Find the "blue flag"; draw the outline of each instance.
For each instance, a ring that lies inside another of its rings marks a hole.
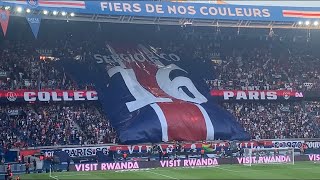
[[[41,21],[41,17],[40,17],[36,15],[29,15],[31,16],[27,16],[26,18],[28,22],[35,37],[36,38],[37,38],[40,26]]]

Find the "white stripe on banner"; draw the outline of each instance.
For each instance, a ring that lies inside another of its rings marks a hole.
[[[80,6],[66,5],[52,4],[42,4],[39,6],[44,7],[60,8],[62,7],[65,8],[78,8],[85,9],[85,7]]]
[[[125,69],[119,66],[116,66],[108,70],[108,74],[110,78],[111,77],[116,74],[120,73],[126,85],[132,96],[136,99],[135,101],[127,102],[126,105],[129,111],[132,112],[139,109],[152,103],[159,102],[171,102],[173,101],[169,98],[158,98],[154,96],[142,86],[141,85],[138,81],[134,72],[133,69]]]
[[[85,2],[83,1],[57,1],[41,0],[43,1],[39,1],[39,6],[48,7],[56,7],[73,8],[80,8],[85,9]]]
[[[200,105],[199,104],[195,104],[199,109],[203,115],[203,116],[205,120],[207,132],[207,139],[205,140],[214,140],[214,128],[211,120],[205,109]]]
[[[159,106],[158,104],[154,103],[150,105],[155,111],[160,121],[162,132],[162,141],[167,142],[168,140],[168,127],[166,119],[162,110]]]
[[[9,0],[11,1],[6,0],[2,2],[17,4],[22,4],[26,5],[27,3],[27,1],[17,1]]]

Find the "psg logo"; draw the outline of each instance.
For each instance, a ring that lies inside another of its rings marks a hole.
[[[34,8],[38,6],[38,0],[27,0],[27,2],[31,7],[35,7]]]
[[[6,95],[8,100],[12,102],[16,100],[17,98],[17,94],[13,92],[8,92]]]
[[[284,99],[288,100],[290,97],[290,92],[284,92],[283,95]]]

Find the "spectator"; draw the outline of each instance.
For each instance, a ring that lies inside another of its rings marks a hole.
[[[36,172],[37,168],[37,163],[35,159],[33,161],[34,172]]]

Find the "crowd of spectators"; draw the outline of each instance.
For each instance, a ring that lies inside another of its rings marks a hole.
[[[297,138],[318,138],[320,135],[319,129],[320,127],[320,116],[319,112],[320,108],[320,102],[311,102],[283,103],[252,103],[224,103],[223,105],[226,109],[234,114],[240,123],[245,129],[246,131],[250,133],[252,139],[274,139]]]
[[[220,90],[284,90],[307,91],[315,91],[319,89],[320,77],[318,70],[320,67],[320,61],[318,58],[306,53],[301,53],[301,50],[293,50],[289,47],[283,45],[280,47],[270,45],[268,46],[247,48],[243,47],[239,48],[235,48],[223,58],[221,58],[217,61],[213,61],[214,78],[207,80],[207,83],[211,89]],[[267,43],[267,40],[261,43]]]
[[[86,139],[87,143],[93,144],[97,144],[102,142],[106,143],[110,142],[111,143],[116,143],[116,138],[117,138],[114,130],[111,126],[109,121],[107,121],[105,116],[101,113],[102,111],[99,107],[91,106],[87,106],[81,105],[83,106],[73,106],[68,108],[73,109],[76,113],[75,122],[77,123],[82,130]]]
[[[102,112],[98,110],[97,105],[91,103],[77,104],[58,104],[54,103],[46,104],[34,104],[26,106],[14,106],[1,108],[1,128],[1,145],[8,148],[12,147],[43,146],[51,146],[72,144],[79,145],[106,143],[116,143],[116,136],[114,131],[107,120],[102,114]],[[13,115],[12,112],[16,112]]]
[[[78,90],[88,89],[92,89],[92,84],[79,85],[65,72],[63,68],[56,68],[53,62],[60,59],[52,56],[55,54],[63,57],[64,54],[73,55],[73,51],[69,49],[63,51],[58,48],[48,48],[50,47],[36,45],[29,42],[15,41],[13,42],[4,42],[0,43],[0,89],[3,90],[32,89],[32,90],[49,89]]]
[[[8,120],[7,112],[9,108],[0,106],[0,147],[10,148],[11,147],[22,147],[26,145],[20,141],[19,136],[18,136],[16,131],[12,131],[14,130],[10,127],[14,127],[14,126],[13,122]],[[19,109],[23,108],[21,107],[17,108]]]
[[[17,43],[10,43],[2,44],[3,49],[1,51],[0,67],[0,71],[2,74],[0,81],[0,88],[3,90],[28,89],[72,89],[74,85],[70,79],[66,77],[65,73],[57,70],[51,64],[46,61],[41,61],[40,56],[35,47],[24,43],[19,42]]]

